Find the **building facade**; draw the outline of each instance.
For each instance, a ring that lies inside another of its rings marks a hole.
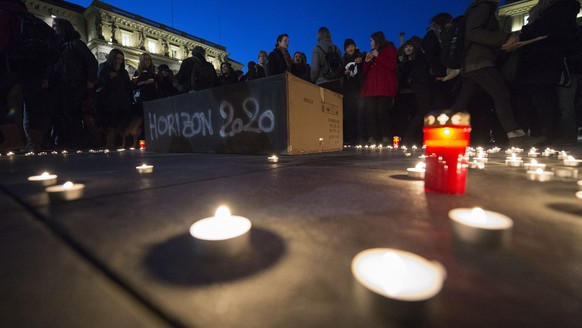
[[[523,26],[527,24],[530,9],[538,3],[538,0],[523,0],[521,1],[509,1],[504,5],[499,7],[499,13],[500,23],[503,30],[507,32],[517,32],[521,30]],[[582,11],[578,15],[578,24],[582,24]]]
[[[235,70],[242,69],[242,64],[228,58],[229,54],[224,46],[202,39],[190,34],[115,7],[101,1],[93,1],[87,8],[64,1],[54,0],[26,0],[26,4],[30,12],[41,18],[51,26],[54,17],[64,18],[71,21],[99,62],[104,62],[107,55],[113,48],[117,48],[124,52],[128,71],[131,75],[138,65],[138,56],[144,52],[149,53],[156,65],[166,64],[174,71],[178,70],[182,60],[190,56],[192,49],[196,46],[202,46],[206,51],[206,58],[218,70],[222,62],[229,61]]]

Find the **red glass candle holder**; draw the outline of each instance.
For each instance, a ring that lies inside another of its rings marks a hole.
[[[468,165],[465,155],[466,149],[469,145],[471,128],[470,123],[470,117],[468,113],[446,111],[438,114],[430,113],[425,117],[424,136],[426,169],[425,176],[425,192],[432,192],[448,194],[463,194],[465,190]]]
[[[398,148],[400,145],[400,140],[401,140],[399,136],[394,136],[393,139],[393,146],[394,148]]]
[[[144,140],[139,140],[139,149],[141,150],[145,150],[146,146],[146,141]]]

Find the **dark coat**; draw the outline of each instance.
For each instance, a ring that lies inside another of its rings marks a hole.
[[[269,55],[267,66],[269,67],[267,69],[269,76],[277,75],[285,72],[289,70],[289,68],[286,63],[284,55],[280,49],[275,48]]]
[[[494,1],[486,0],[475,0],[466,11],[465,39],[466,55],[464,61],[463,68],[465,72],[469,72],[488,67],[495,67],[500,47],[509,39],[509,34],[501,31],[495,13],[498,3]]]
[[[105,62],[99,65],[97,85],[97,93],[96,97],[97,103],[97,111],[101,124],[106,127],[120,128],[126,125],[131,115],[131,109],[132,97],[131,84],[128,72],[123,67],[118,71],[116,77],[110,78],[110,69]]]
[[[267,76],[263,67],[257,64],[250,66],[246,75],[246,80],[248,81],[265,77]]]
[[[346,76],[343,82],[344,93],[355,92],[356,90],[359,94],[363,80],[363,70],[364,60],[365,54],[362,54],[357,48],[352,56],[350,56],[346,53],[343,57],[343,62],[344,66],[356,60],[356,58],[362,58],[362,62],[359,64],[357,64],[358,73],[354,76]]]
[[[422,48],[425,54],[426,61],[430,66],[430,70],[431,74],[435,77],[442,77],[446,76],[446,66],[442,63],[441,58],[441,42],[437,33],[432,29],[430,29],[425,36],[422,41]]]
[[[520,49],[517,76],[518,81],[524,83],[547,84],[559,84],[564,66],[564,58],[574,54],[579,54],[582,49],[582,41],[576,25],[576,17],[580,9],[580,4],[575,0],[563,0],[556,3],[544,11],[540,17],[536,19],[534,23],[524,26],[520,37],[523,41],[546,35],[546,39],[527,45]]]
[[[311,82],[311,70],[310,66],[304,63],[298,64],[293,62],[290,71],[292,74],[306,81]]]
[[[80,40],[80,36],[76,33],[77,35],[69,40],[63,42],[60,49],[60,60],[54,66],[57,82],[76,85],[84,85],[87,81],[96,82],[97,76],[98,63],[95,57],[83,41]]]
[[[401,88],[410,88],[410,82],[426,83],[435,82],[434,77],[430,73],[430,67],[424,55],[420,49],[415,49],[416,53],[412,60],[405,57],[399,64],[398,69],[400,85]]]
[[[139,91],[139,97],[136,97],[136,101],[142,102],[157,99],[159,95],[157,87],[158,81],[158,77],[156,73],[152,71],[147,70],[143,70],[141,74],[136,70],[133,76],[138,79],[134,83],[134,90],[135,92]],[[143,82],[150,79],[153,79],[155,83],[138,85],[141,82]]]
[[[195,63],[193,57],[188,57],[182,61],[181,65],[178,71],[174,77],[174,81],[173,85],[179,93],[188,93],[191,89],[191,79],[192,71],[194,67]]]

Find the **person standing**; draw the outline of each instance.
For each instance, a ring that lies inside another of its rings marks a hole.
[[[160,98],[172,96],[176,94],[172,83],[174,74],[173,73],[169,66],[165,64],[158,65],[158,91]]]
[[[366,123],[365,123],[368,139],[368,143],[374,144],[378,142],[389,142],[388,134],[388,113],[392,108],[398,89],[397,62],[398,58],[397,50],[393,44],[385,39],[384,33],[380,31],[372,34],[370,42],[371,51],[366,54],[364,66],[364,79],[361,91],[360,96],[364,98]]]
[[[324,77],[324,65],[334,65],[334,63],[326,62],[332,57],[336,57],[340,65],[342,64],[342,54],[340,50],[336,45],[332,43],[332,38],[329,29],[325,27],[320,27],[317,33],[317,45],[313,48],[311,66],[311,80],[319,86],[341,94],[341,83],[343,76],[340,75],[336,78]]]
[[[295,52],[293,58],[293,62],[290,70],[292,74],[306,81],[311,82],[310,71],[310,66],[306,62],[306,55],[301,52]]]
[[[292,62],[288,49],[289,43],[289,38],[287,34],[282,34],[277,37],[277,41],[275,49],[269,54],[268,62],[267,65],[268,69],[267,70],[268,76],[278,75],[290,70]]]
[[[99,65],[98,73],[97,88],[96,92],[97,96],[97,111],[101,125],[105,131],[106,139],[106,148],[111,148],[115,146],[116,138],[122,135],[123,130],[128,124],[131,117],[131,109],[132,87],[128,72],[125,68],[125,58],[122,51],[114,48],[109,53],[105,62]]]
[[[496,16],[496,12],[499,0],[474,0],[465,13],[465,45],[466,53],[463,63],[463,83],[458,97],[454,104],[452,109],[466,111],[473,97],[481,88],[493,98],[497,117],[507,135],[511,146],[522,147],[529,147],[544,141],[544,138],[536,138],[528,136],[516,121],[510,100],[510,94],[505,84],[503,77],[496,67],[497,56],[500,49],[510,49],[518,41],[515,37],[500,30],[499,24]]]
[[[81,39],[79,34],[68,20],[59,18],[54,18],[52,26],[63,42],[60,49],[60,60],[53,68],[54,74],[49,87],[52,92],[54,109],[53,114],[54,137],[55,145],[60,148],[77,147],[83,146],[81,142],[83,133],[83,103],[88,94],[93,91],[97,77],[98,62],[93,54]]]
[[[353,39],[348,38],[344,42],[344,48],[345,52],[343,58],[343,64],[346,69],[342,88],[343,100],[343,128],[344,144],[354,144],[359,140],[364,138],[364,128],[359,122],[364,122],[363,105],[360,97],[360,93],[362,82],[363,70],[363,66],[365,54],[362,54],[357,47]]]
[[[551,142],[575,141],[576,135],[574,123],[575,119],[575,113],[572,96],[571,106],[560,109],[557,86],[568,91],[572,86],[571,71],[568,66],[567,57],[582,53],[582,39],[579,34],[576,18],[580,10],[580,3],[575,0],[541,0],[531,9],[528,24],[523,27],[520,37],[522,41],[533,39],[537,37],[548,36],[542,40],[525,46],[519,50],[519,63],[517,67],[517,81],[522,87],[518,89],[524,93],[529,101],[527,108],[521,111],[530,117],[537,117],[533,124],[541,126],[541,134]],[[534,108],[533,114],[525,112],[530,108]]]
[[[264,50],[260,50],[258,54],[258,65],[257,70],[259,70],[259,71],[256,78],[265,77],[265,76],[269,76],[268,69],[268,55],[266,51]],[[263,70],[264,75],[262,77],[260,72],[260,68],[264,69]]]

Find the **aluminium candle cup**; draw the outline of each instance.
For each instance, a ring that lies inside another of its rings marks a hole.
[[[540,163],[534,160],[532,160],[532,161],[528,163],[524,163],[524,168],[529,171],[529,170],[534,171],[539,168],[543,170],[544,169],[546,168],[546,164]]]
[[[272,155],[267,158],[267,159],[269,163],[278,163],[279,159],[278,156],[274,155]]]
[[[513,221],[508,217],[502,214],[490,211],[483,211],[485,218],[484,222],[471,216],[474,209],[466,208],[460,208],[449,211],[448,215],[452,222],[451,227],[455,238],[460,241],[472,245],[486,247],[495,247],[507,245],[511,238],[511,234],[513,225]]]
[[[229,258],[234,257],[243,253],[249,248],[251,223],[247,218],[236,216],[231,216],[225,219],[219,219],[215,217],[211,217],[200,220],[194,223],[190,228],[190,233],[194,239],[196,253],[202,257],[209,258]],[[233,228],[232,231],[226,232],[227,228]],[[223,222],[217,222],[217,220],[227,220]],[[218,234],[214,234],[217,230],[221,230]]]
[[[414,167],[416,168],[407,168],[407,171],[408,177],[415,179],[423,180],[425,176],[425,169],[423,168],[418,168]]]
[[[46,172],[45,171],[42,175],[32,176],[28,177],[28,181],[32,184],[39,185],[45,187],[50,186],[56,184],[57,180],[57,175],[50,174]]]
[[[365,314],[376,316],[389,320],[408,321],[418,322],[419,318],[423,318],[429,311],[432,301],[441,290],[446,274],[444,267],[438,262],[430,261],[415,254],[395,249],[385,248],[376,248],[363,251],[356,255],[352,261],[351,267],[354,280],[353,291],[360,311]]]
[[[576,159],[570,156],[569,157],[563,160],[565,166],[569,166],[574,167],[581,165],[579,164],[582,163],[582,160]]]
[[[154,172],[153,171],[153,165],[148,165],[144,164],[140,166],[135,167],[140,174],[145,174]]]
[[[526,171],[526,175],[528,180],[533,181],[545,182],[553,180],[554,176],[554,172],[545,171],[542,169],[537,168],[539,169],[534,170]]]
[[[78,199],[82,197],[84,191],[85,185],[83,184],[75,184],[68,182],[64,183],[66,184],[60,185],[48,186],[45,190],[48,194],[50,202],[66,201],[70,201]]]
[[[553,169],[554,175],[559,178],[567,180],[576,179],[578,178],[578,169],[574,167],[562,166],[555,166]]]

